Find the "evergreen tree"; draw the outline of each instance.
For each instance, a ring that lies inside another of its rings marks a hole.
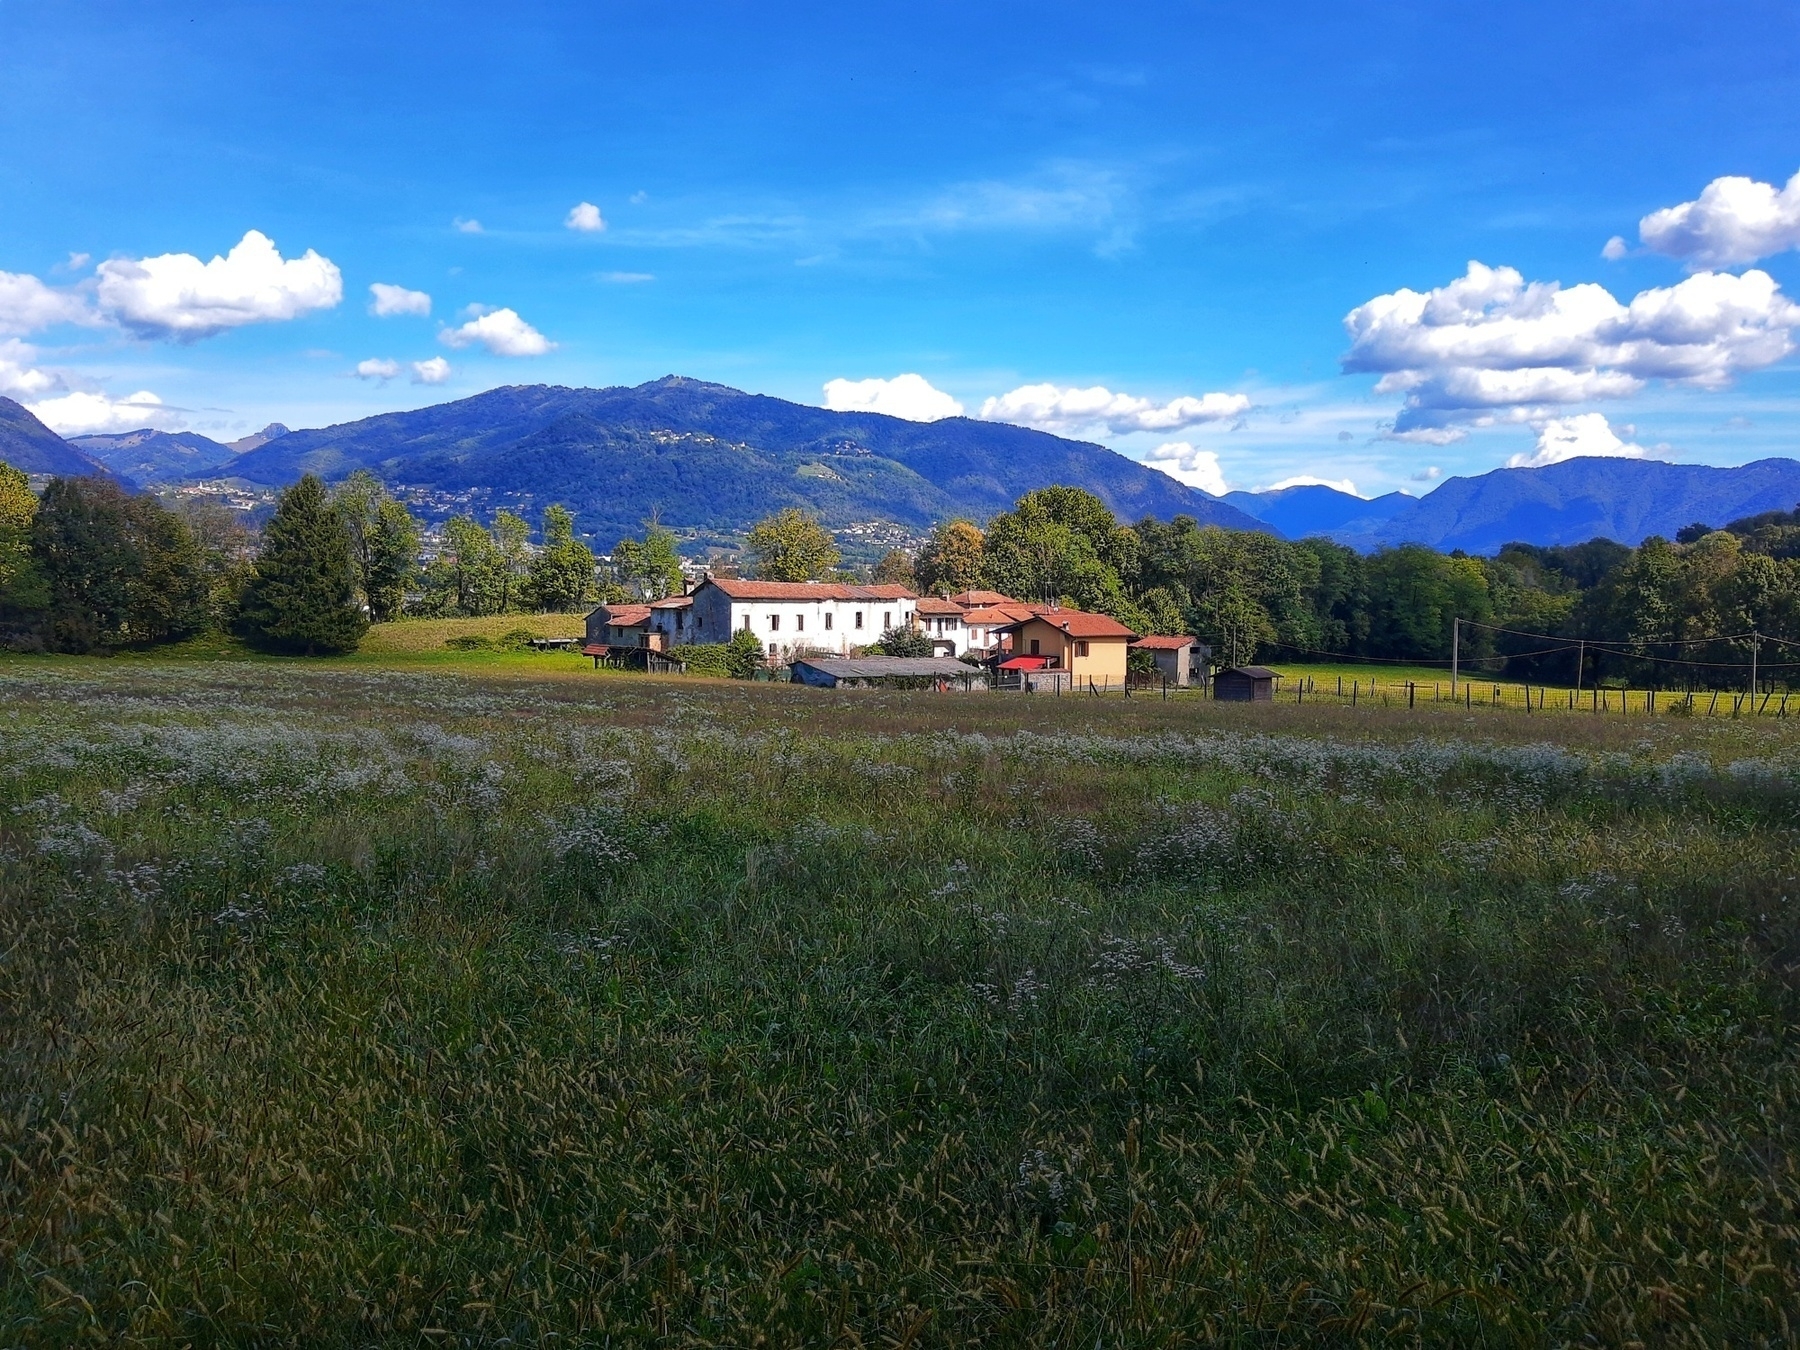
[[[725,660],[730,676],[737,679],[752,679],[758,670],[766,664],[763,643],[749,628],[742,628],[735,631],[726,647]]]
[[[341,515],[333,508],[319,479],[309,473],[284,493],[268,526],[242,609],[243,628],[251,641],[271,649],[310,655],[355,651],[369,624],[356,602],[357,579],[350,535]]]
[[[544,512],[543,523],[544,546],[531,565],[527,588],[537,609],[547,612],[571,612],[582,606],[593,593],[596,562],[591,549],[574,536],[574,518],[563,506],[553,504]]]

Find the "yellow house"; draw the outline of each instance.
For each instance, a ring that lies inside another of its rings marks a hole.
[[[1119,687],[1125,683],[1129,645],[1138,635],[1110,616],[1050,606],[1033,606],[1031,616],[998,630],[1010,639],[1010,655],[998,664],[1001,671],[1018,672],[1024,682],[1035,683],[1034,676],[1061,676],[1074,688],[1085,688],[1090,681],[1098,687]]]

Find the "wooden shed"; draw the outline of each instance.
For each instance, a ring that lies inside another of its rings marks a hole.
[[[1224,701],[1273,702],[1274,682],[1281,677],[1277,672],[1262,666],[1239,666],[1221,670],[1213,677],[1214,699]]]

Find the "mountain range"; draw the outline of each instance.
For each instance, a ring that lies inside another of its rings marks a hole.
[[[814,511],[830,526],[887,520],[917,532],[954,515],[983,521],[1031,489],[1061,482],[1094,491],[1122,520],[1183,515],[1230,529],[1265,529],[1292,539],[1321,534],[1362,550],[1405,543],[1491,554],[1506,543],[1571,544],[1602,536],[1633,545],[1697,522],[1711,525],[1800,504],[1800,461],[1772,458],[1728,469],[1619,458],[1586,458],[1449,480],[1421,499],[1397,492],[1367,500],[1322,484],[1211,496],[1103,447],[1002,423],[958,417],[923,424],[877,414],[830,411],[672,375],[640,386],[594,389],[514,385],[424,409],[386,414],[321,429],[292,431],[277,423],[235,442],[151,430],[62,440],[18,403],[0,397],[0,458],[32,474],[109,474],[142,489],[223,477],[266,488],[286,486],[307,471],[334,481],[365,467],[408,494],[431,518],[504,506],[532,515],[554,501],[571,507],[583,532],[605,549],[653,515],[695,540],[728,540],[763,515],[790,505]]]

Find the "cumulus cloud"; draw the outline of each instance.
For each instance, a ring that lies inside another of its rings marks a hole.
[[[411,362],[412,383],[426,385],[437,385],[445,382],[451,374],[451,364],[441,356],[435,356],[424,360]]]
[[[444,328],[439,335],[440,341],[454,349],[464,349],[480,344],[495,355],[513,357],[539,356],[552,350],[556,346],[509,308],[503,308],[478,314],[457,328]]]
[[[143,336],[193,341],[250,323],[290,320],[308,312],[335,307],[342,299],[341,272],[332,262],[310,249],[299,258],[283,260],[270,238],[253,229],[227,254],[204,263],[192,254],[166,254],[140,260],[110,259],[99,264],[97,294],[100,308],[123,326]]]
[[[1282,479],[1262,491],[1274,492],[1293,487],[1308,486],[1323,486],[1354,496],[1361,496],[1353,481],[1347,478],[1334,480],[1308,475],[1297,475]]]
[[[1656,211],[1640,220],[1639,236],[1645,246],[1656,252],[1685,261],[1692,270],[1745,264],[1800,246],[1800,175],[1798,171],[1783,188],[1740,176],[1721,176],[1705,186],[1698,199]]]
[[[1215,496],[1223,496],[1229,489],[1216,452],[1197,448],[1184,440],[1160,445],[1146,454],[1143,462],[1190,486]]]
[[[62,436],[132,431],[148,427],[167,429],[182,424],[178,411],[164,406],[161,399],[149,391],[140,391],[122,399],[114,399],[104,393],[76,391],[26,405],[32,413],[47,426]]]
[[[429,316],[431,309],[431,298],[428,293],[411,290],[398,285],[377,282],[370,285],[371,299],[368,312],[377,317],[416,316]]]
[[[1342,361],[1345,371],[1379,373],[1376,392],[1406,395],[1392,436],[1447,444],[1458,424],[1540,420],[1554,407],[1636,393],[1651,378],[1716,390],[1740,373],[1767,367],[1795,350],[1792,331],[1800,322],[1800,310],[1765,272],[1694,274],[1673,287],[1645,290],[1624,305],[1598,284],[1526,283],[1517,270],[1471,262],[1464,276],[1424,294],[1407,289],[1374,298],[1345,317],[1352,348]]]
[[[583,201],[570,210],[565,219],[565,227],[573,231],[585,233],[601,233],[608,227],[597,205]]]
[[[873,412],[921,422],[926,422],[963,415],[962,404],[915,373],[904,373],[890,379],[873,378],[856,381],[839,378],[826,383],[823,391],[827,410]]]
[[[1537,426],[1537,441],[1533,453],[1513,455],[1508,461],[1508,468],[1541,467],[1579,457],[1613,457],[1642,458],[1646,453],[1643,446],[1623,440],[1613,429],[1605,416],[1599,413],[1584,413],[1568,417],[1547,419]]]
[[[400,363],[394,359],[370,358],[359,362],[355,369],[356,376],[360,379],[374,379],[384,382],[399,375],[401,368]]]
[[[20,401],[26,401],[56,391],[62,387],[61,381],[50,373],[36,367],[37,350],[28,344],[14,339],[0,340],[0,395]]]
[[[1440,477],[1442,472],[1441,467],[1434,465],[1429,465],[1408,476],[1408,481],[1415,482],[1428,482],[1433,481]]]
[[[77,292],[50,287],[34,276],[0,271],[0,333],[22,335],[63,323],[93,323],[94,316],[84,297]]]
[[[1085,389],[1065,388],[1046,383],[1024,386],[985,401],[978,416],[986,420],[1009,422],[1060,433],[1088,430],[1125,434],[1136,432],[1170,432],[1241,416],[1251,408],[1251,400],[1243,394],[1207,393],[1199,397],[1184,396],[1163,404],[1098,387]]]
[[[1625,257],[1629,251],[1629,245],[1623,237],[1615,235],[1608,240],[1601,250],[1601,256],[1608,261],[1616,261]]]

